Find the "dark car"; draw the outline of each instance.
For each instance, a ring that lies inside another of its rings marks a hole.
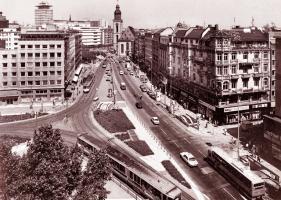
[[[141,102],[137,102],[136,105],[137,108],[140,109],[143,107]]]

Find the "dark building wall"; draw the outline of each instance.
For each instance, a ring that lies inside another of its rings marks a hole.
[[[280,119],[281,117],[281,84],[281,37],[276,39],[276,94],[275,98],[276,104],[275,111],[276,117],[277,115]]]
[[[3,28],[8,28],[9,26],[9,22],[6,18],[6,17],[2,15],[2,12],[0,12],[0,26],[1,30]]]

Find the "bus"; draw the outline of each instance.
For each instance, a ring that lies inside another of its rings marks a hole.
[[[80,64],[78,68],[77,68],[75,72],[75,76],[79,76],[81,73],[83,68],[83,64]]]
[[[113,175],[124,183],[142,197],[141,199],[154,200],[181,200],[182,193],[180,189],[162,175],[156,171],[151,168],[146,166],[140,161],[133,157],[128,155],[128,153],[121,149],[115,146],[106,145],[106,151],[111,163],[113,171]],[[78,135],[76,144],[83,152],[87,157],[93,150],[98,149],[96,138],[85,133],[86,134]],[[195,199],[191,196],[188,196],[188,199]],[[101,146],[100,142],[98,142]]]
[[[121,90],[126,90],[126,84],[123,82],[121,82],[120,86]]]
[[[217,147],[211,147],[208,151],[207,161],[220,173],[233,184],[233,186],[237,188],[239,192],[243,194],[248,199],[262,199],[266,191],[265,184],[264,180],[252,172],[249,168],[245,166],[242,162],[232,158],[223,150]]]

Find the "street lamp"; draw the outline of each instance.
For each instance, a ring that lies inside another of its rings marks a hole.
[[[152,64],[153,64],[152,60],[152,56],[149,57],[151,60],[150,70],[151,74],[151,92],[152,90],[152,85],[153,87],[152,82],[152,76],[153,78],[152,73]]]
[[[237,126],[238,130],[237,128],[238,133],[237,140],[237,151],[238,161],[240,156],[239,154],[239,150],[240,136],[240,117],[239,108],[239,104],[240,98],[239,100],[239,95],[237,92],[238,97],[237,95],[237,99],[238,113],[238,128]]]

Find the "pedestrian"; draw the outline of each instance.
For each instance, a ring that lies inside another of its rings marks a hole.
[[[260,156],[258,155],[257,157],[257,161],[260,162]]]

